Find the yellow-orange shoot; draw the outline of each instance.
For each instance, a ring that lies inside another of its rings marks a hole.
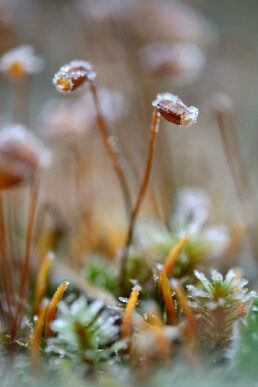
[[[172,248],[166,259],[164,263],[164,269],[168,277],[170,276],[173,270],[176,263],[178,257],[186,244],[188,240],[188,236],[185,236]]]
[[[53,261],[54,256],[53,253],[49,252],[45,257],[40,267],[37,277],[35,293],[35,313],[38,315],[40,304],[42,299],[45,295],[48,276],[49,270]]]
[[[159,270],[159,285],[161,289],[165,303],[167,312],[167,316],[169,324],[173,325],[177,323],[177,318],[176,311],[173,298],[169,284],[167,276],[163,267]]]
[[[61,301],[63,294],[69,284],[69,281],[65,281],[61,284],[60,284],[51,300],[49,304],[46,318],[45,323],[45,339],[51,336],[52,336],[53,332],[51,328],[50,327],[50,323],[55,320],[59,302]]]
[[[172,286],[175,291],[178,298],[179,299],[185,314],[188,320],[188,331],[189,337],[192,341],[196,339],[196,335],[197,327],[195,318],[191,308],[189,304],[184,291],[178,281],[172,281]]]
[[[40,344],[42,336],[44,323],[45,318],[48,307],[48,303],[47,302],[42,305],[42,306],[31,337],[30,340],[30,353],[32,369],[37,371],[39,367],[39,352]]]
[[[132,291],[125,312],[123,322],[121,329],[121,339],[128,338],[131,336],[132,321],[133,315],[138,298],[140,289],[137,285]]]

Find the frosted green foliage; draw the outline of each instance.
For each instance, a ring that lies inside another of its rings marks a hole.
[[[231,342],[233,323],[243,316],[244,306],[250,299],[254,293],[248,293],[246,288],[247,282],[239,277],[239,276],[234,270],[230,270],[227,274],[224,280],[221,273],[215,270],[211,270],[211,281],[202,273],[195,271],[195,275],[199,281],[196,286],[190,285],[187,287],[193,310],[198,323],[200,341],[204,347],[216,349],[225,347]]]
[[[240,375],[244,376],[248,376],[248,379],[257,379],[258,375],[258,366],[257,368],[258,360],[258,297],[256,297],[250,305],[246,318],[243,323],[239,330],[237,350],[235,354],[234,359],[236,370]]]
[[[138,226],[135,240],[134,249],[131,248],[130,253],[131,257],[128,258],[128,271],[132,278],[137,278],[142,285],[144,284],[144,278],[150,279],[153,268],[158,263],[163,263],[171,250],[181,238],[187,234],[182,228],[180,232],[178,230],[174,232],[169,230],[163,225],[156,221],[147,221],[145,222],[141,222]],[[212,256],[214,252],[210,241],[202,234],[195,233],[195,235],[191,235],[183,251],[178,258],[172,275],[177,278],[183,279],[183,283],[191,283],[193,279],[193,270],[203,261]],[[136,257],[140,258],[137,261]]]
[[[84,271],[86,278],[98,286],[105,289],[109,291],[113,294],[117,296],[117,279],[118,273],[117,266],[110,260],[106,259],[102,257],[94,257],[86,264]]]
[[[210,199],[205,191],[199,188],[182,188],[178,193],[176,201],[175,211],[171,219],[171,226],[178,238],[182,238],[186,234],[190,237],[190,241],[194,240],[202,242],[203,246],[201,246],[207,256],[213,257],[220,256],[228,246],[230,241],[227,228],[223,225],[213,224],[212,219],[212,204]]]
[[[124,343],[119,340],[119,325],[116,321],[121,317],[107,308],[101,301],[95,301],[89,304],[85,298],[81,297],[75,301],[69,306],[64,302],[60,303],[58,316],[51,326],[56,336],[47,341],[46,353],[56,354],[61,358],[67,358],[76,364],[85,364],[91,368],[95,367],[100,362],[105,360],[114,363],[118,358],[118,351],[124,347]]]

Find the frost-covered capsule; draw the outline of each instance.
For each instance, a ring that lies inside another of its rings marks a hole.
[[[229,96],[223,93],[219,92],[217,92],[212,95],[210,103],[212,111],[215,113],[213,114],[222,114],[231,112],[233,108],[233,102]]]
[[[194,82],[199,78],[203,71],[206,60],[206,57],[203,51],[196,45],[187,43],[175,43],[160,42],[156,43],[152,43],[144,46],[139,52],[140,62],[143,73],[153,77],[162,76],[169,76],[174,84],[188,84]]]
[[[4,189],[9,188],[17,184],[23,183],[33,179],[38,170],[42,168],[48,167],[51,162],[52,158],[51,154],[39,140],[22,125],[17,124],[3,128],[0,132],[0,189]]]
[[[172,94],[167,92],[168,93],[158,94],[155,101],[154,100],[152,104],[166,120],[180,126],[184,126],[185,127],[194,124],[197,120],[199,112],[197,108],[193,106],[187,107],[178,96]]]
[[[65,65],[60,68],[60,70],[54,75],[53,82],[59,92],[68,93],[74,90],[88,82],[92,81],[96,78],[96,73],[94,72],[91,64],[84,61],[75,60]]]
[[[41,57],[34,55],[34,50],[31,46],[27,45],[22,45],[4,54],[0,60],[0,70],[8,76],[13,79],[20,79],[33,74],[38,73],[43,69],[44,65],[44,61]]]

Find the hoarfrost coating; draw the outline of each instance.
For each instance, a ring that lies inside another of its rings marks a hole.
[[[196,107],[193,106],[187,107],[178,96],[167,92],[162,94],[157,94],[156,100],[152,104],[160,113],[166,120],[180,126],[188,127],[195,123],[196,123],[198,117],[199,111]]]
[[[59,71],[55,74],[53,79],[53,83],[58,91],[64,93],[69,93],[74,90],[88,82],[94,81],[96,74],[93,70],[92,65],[86,61],[75,60],[61,67]]]

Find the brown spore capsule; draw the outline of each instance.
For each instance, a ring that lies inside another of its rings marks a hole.
[[[54,75],[53,82],[59,92],[68,93],[80,87],[86,83],[90,82],[94,80],[97,74],[93,70],[92,65],[88,62],[75,60],[61,67],[59,71]]]
[[[198,117],[199,112],[197,108],[193,106],[187,107],[178,96],[170,93],[164,93],[162,94],[158,94],[156,100],[152,104],[159,112],[163,118],[164,118],[168,121],[173,123],[179,126],[183,126],[185,127],[190,126],[196,122]]]
[[[0,190],[12,187],[13,186],[27,181],[32,180],[38,170],[49,166],[51,162],[52,157],[50,153],[40,141],[22,125],[18,124],[5,127],[0,132]]]

